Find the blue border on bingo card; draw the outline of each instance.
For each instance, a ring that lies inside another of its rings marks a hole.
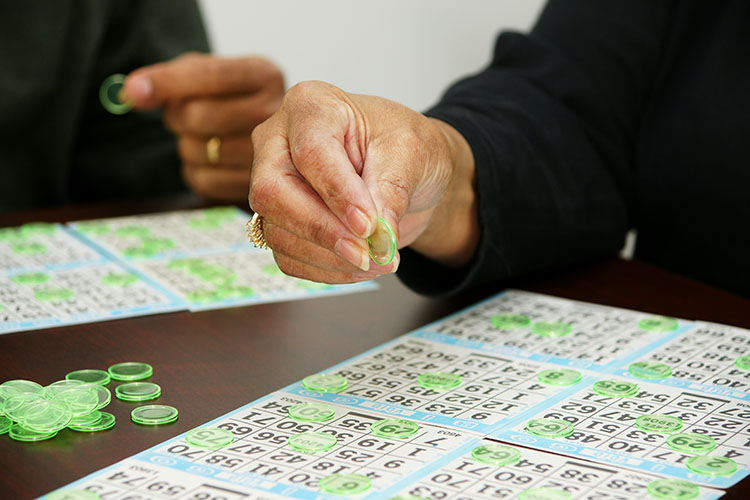
[[[265,303],[314,298],[320,298],[375,290],[379,289],[379,285],[371,281],[358,283],[339,285],[333,285],[329,288],[319,289],[301,289],[297,292],[284,291],[280,291],[264,294],[248,296],[243,298],[225,299],[213,302],[206,303],[198,302],[187,302],[189,306],[189,310],[193,312],[215,309]]]
[[[712,477],[695,474],[684,466],[675,465],[627,455],[617,451],[606,451],[579,445],[568,441],[562,442],[552,439],[534,436],[525,432],[520,432],[505,428],[493,434],[493,438],[519,445],[559,454],[578,459],[598,462],[614,466],[618,466],[645,472],[693,482],[705,486],[721,488],[727,488],[739,482],[750,474],[750,470],[738,464],[738,470],[731,477]]]
[[[651,383],[658,385],[664,385],[699,392],[705,394],[717,395],[745,401],[750,401],[750,392],[739,391],[731,388],[713,384],[704,384],[670,376],[664,379],[650,379],[644,381]],[[643,381],[645,380],[631,375],[626,367],[614,372],[613,375],[619,376],[636,381]]]

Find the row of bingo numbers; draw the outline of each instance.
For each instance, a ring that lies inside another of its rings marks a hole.
[[[460,426],[483,432],[491,430],[505,418],[531,406],[539,404],[569,386],[580,382],[583,374],[579,370],[562,369],[556,365],[513,358],[406,336],[330,370],[328,374],[345,379],[342,387],[335,391],[321,391],[318,397],[335,401],[330,392],[402,407],[410,410],[435,414],[442,417],[441,423]],[[300,391],[305,387],[304,383],[297,387]]]
[[[446,340],[471,342],[487,350],[486,345],[494,346],[500,351],[532,353],[541,356],[555,358],[570,365],[595,368],[609,368],[620,365],[623,359],[636,354],[639,350],[663,339],[665,335],[673,334],[689,327],[690,323],[671,318],[655,317],[639,312],[567,300],[531,293],[512,290],[439,322],[424,327],[423,332],[432,334]]]
[[[546,408],[522,413],[494,435],[498,438],[587,459],[653,471],[706,484],[728,486],[737,482],[747,475],[750,463],[750,404],[741,400],[715,396],[642,381],[634,382],[617,379],[602,379],[597,381],[588,380],[580,388],[552,399]]]
[[[697,323],[693,329],[643,356],[637,363],[650,363],[659,369],[652,375],[667,384],[698,389],[704,392],[712,392],[744,399],[750,401],[750,331],[729,326],[709,323]],[[621,375],[629,374],[626,369]]]
[[[414,473],[474,437],[469,434],[428,424],[393,418],[373,412],[356,411],[346,407],[275,393],[153,449],[144,458],[160,457],[162,461],[171,459],[175,467],[197,466],[213,472],[212,477],[229,482],[255,481],[255,487],[294,498],[313,498],[318,493],[343,494],[350,496],[365,496],[394,484],[406,475]]]
[[[503,499],[538,500],[606,500],[664,499],[681,500],[700,499],[705,500],[719,498],[723,492],[686,481],[573,459],[540,451],[510,445],[485,439],[461,450],[459,456],[416,482],[402,489],[398,494],[400,498],[420,498],[436,500],[480,500]]]

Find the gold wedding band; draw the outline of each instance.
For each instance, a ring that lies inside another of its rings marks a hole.
[[[220,155],[221,139],[217,136],[212,136],[206,143],[206,154],[207,160],[209,164],[218,164],[220,159]]]
[[[250,221],[249,220],[246,224],[248,239],[252,242],[254,246],[263,249],[267,249],[269,248],[263,233],[263,218],[257,213],[255,213]]]

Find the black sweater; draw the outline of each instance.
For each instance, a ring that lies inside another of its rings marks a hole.
[[[559,0],[548,3],[531,34],[503,33],[497,39],[493,60],[487,69],[454,85],[428,114],[454,126],[470,143],[476,162],[481,240],[473,261],[464,269],[450,271],[406,249],[398,275],[409,285],[421,293],[440,294],[491,282],[501,286],[506,279],[618,252],[630,227],[638,230],[636,258],[750,297],[750,3],[746,1]]]

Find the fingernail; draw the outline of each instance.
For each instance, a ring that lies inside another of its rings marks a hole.
[[[373,224],[366,214],[358,208],[354,206],[349,206],[347,210],[347,222],[354,231],[357,236],[364,238],[370,235],[373,230]]]
[[[400,262],[400,255],[401,254],[397,253],[392,262],[392,267],[390,273],[395,273],[398,269]]]
[[[336,242],[334,249],[337,254],[363,271],[369,271],[369,254],[367,250],[361,248],[353,242],[342,238]]]
[[[153,84],[150,78],[145,75],[135,75],[128,80],[121,93],[123,97],[138,100],[146,99],[152,96],[153,90]]]

